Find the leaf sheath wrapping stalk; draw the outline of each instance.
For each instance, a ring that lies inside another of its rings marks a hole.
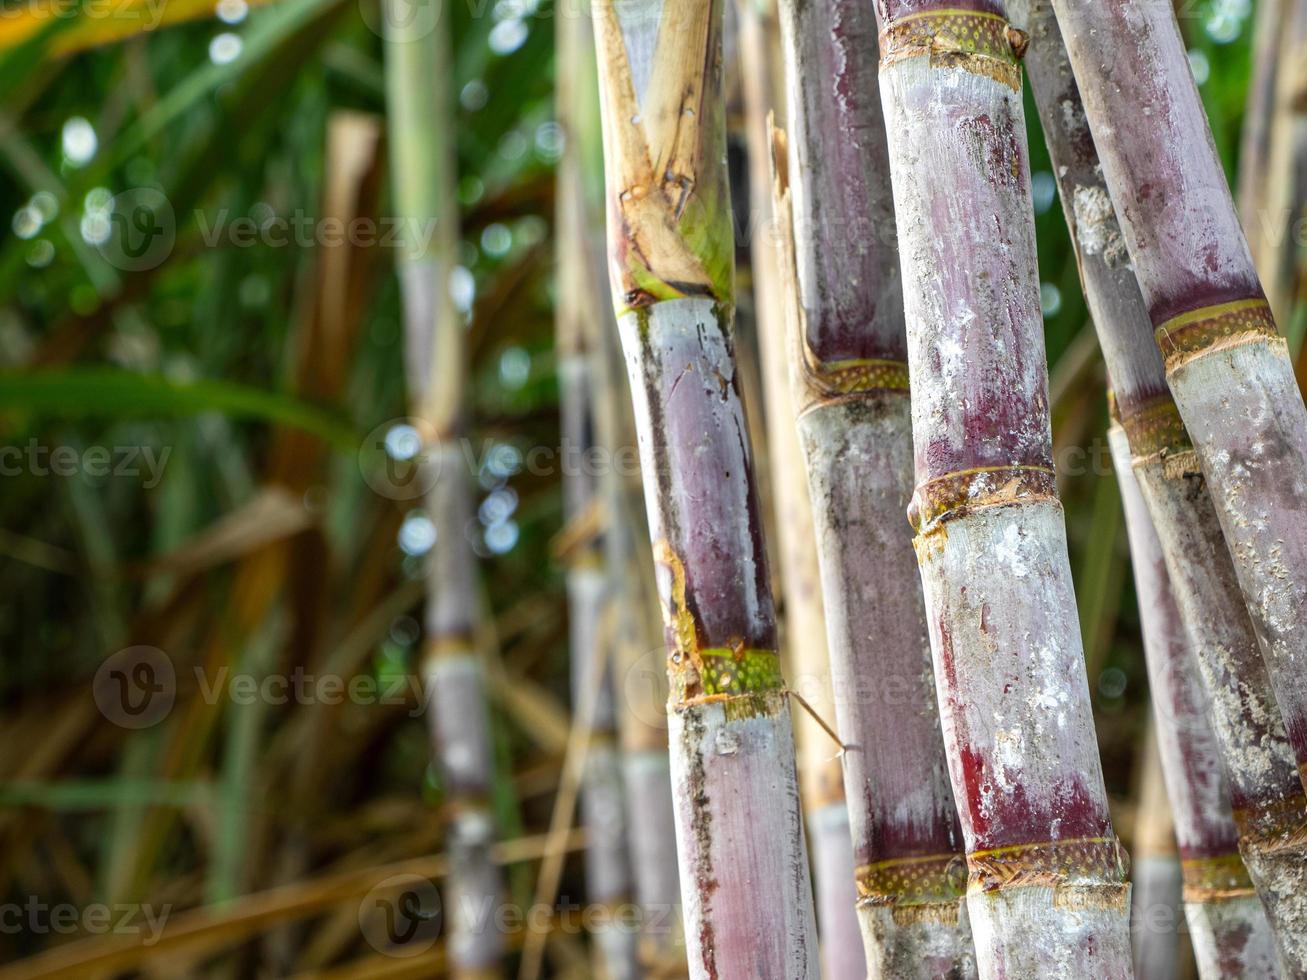
[[[1059,0],[1052,3],[1060,22],[1111,193],[1166,364],[1167,377],[1206,476],[1270,672],[1272,684],[1300,767],[1307,765],[1307,414],[1287,353],[1266,303],[1214,145],[1173,11],[1164,3],[1123,0],[1089,4]]]
[[[970,880],[968,902],[980,976],[1012,980],[1052,976],[1131,977],[1125,857],[1111,826],[1095,737],[1062,515],[1055,488],[1025,127],[1016,57],[1022,41],[991,3],[949,4],[880,0],[882,84],[905,292],[917,487],[912,508],[951,775],[966,841]]]

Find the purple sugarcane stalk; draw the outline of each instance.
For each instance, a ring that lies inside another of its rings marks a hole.
[[[1123,427],[1112,435],[1114,451],[1125,450],[1151,515],[1146,526],[1130,510],[1135,483],[1118,461],[1138,579],[1160,596],[1159,571],[1150,571],[1141,552],[1157,537],[1170,569],[1165,583],[1182,612],[1194,664],[1187,669],[1203,681],[1203,695],[1177,687],[1179,667],[1157,674],[1167,630],[1147,621],[1171,609],[1160,599],[1140,596],[1152,642],[1146,641],[1166,776],[1181,843],[1188,915],[1205,978],[1242,961],[1243,975],[1264,976],[1265,952],[1251,939],[1268,935],[1261,907],[1243,900],[1252,884],[1236,853],[1215,847],[1214,825],[1195,831],[1201,820],[1215,821],[1224,808],[1210,785],[1213,764],[1218,757],[1229,772],[1237,827],[1244,854],[1260,853],[1301,824],[1304,804],[1285,734],[1210,499],[1168,389],[1161,355],[1153,342],[1148,314],[1103,177],[1076,82],[1049,0],[1008,0],[1013,22],[1029,34],[1025,62],[1039,109],[1087,299],[1114,386],[1113,408]],[[1301,899],[1284,895],[1279,870],[1253,875],[1274,921],[1298,918]],[[1177,741],[1197,753],[1203,726],[1214,729],[1218,755],[1204,759],[1178,756]],[[1284,825],[1262,823],[1256,812],[1279,813]],[[1186,823],[1192,851],[1185,855]],[[1296,955],[1281,942],[1289,961]],[[1250,857],[1254,872],[1263,862]]]
[[[668,652],[670,750],[689,973],[696,980],[750,976],[804,980],[817,977],[817,944],[788,694],[779,664],[775,616],[762,537],[762,525],[732,340],[734,248],[726,175],[724,107],[721,72],[722,0],[603,0],[594,5],[608,190],[610,276],[631,386]]]
[[[814,518],[790,393],[783,291],[773,234],[769,117],[775,107],[777,88],[770,57],[777,30],[773,9],[764,10],[753,0],[736,2],[740,62],[749,158],[750,258],[765,401],[770,485],[782,570],[778,577],[784,599],[783,640],[795,685],[820,717],[834,718],[830,663]],[[811,852],[823,974],[826,980],[865,980],[869,972],[859,936],[850,821],[838,745],[806,710],[795,718],[801,792]]]
[[[790,131],[788,165],[781,165],[777,207],[787,256],[794,400],[817,532],[839,732],[844,743],[845,788],[854,842],[859,919],[871,977],[974,977],[976,968],[965,901],[965,859],[961,830],[950,784],[931,666],[929,634],[906,510],[913,486],[907,346],[884,122],[877,83],[876,22],[871,6],[845,0],[781,1]]]
[[[1167,379],[1205,476],[1261,646],[1276,697],[1300,769],[1307,768],[1307,413],[1288,355],[1257,276],[1215,148],[1172,7],[1156,0],[1054,1],[1088,119],[1165,366]]]
[[[1132,454],[1124,428],[1114,425],[1108,436],[1122,496],[1143,629],[1145,652],[1164,781],[1170,799],[1185,885],[1185,907],[1201,980],[1219,980],[1223,977],[1275,978],[1280,976],[1276,946],[1267,919],[1238,851],[1239,838],[1218,742],[1207,716],[1208,700],[1166,566],[1163,549],[1134,474]],[[1163,934],[1159,940],[1174,945],[1173,936]]]
[[[1056,492],[1019,56],[1023,41],[992,0],[875,0],[880,26],[881,78],[903,274],[917,487],[912,506],[950,772],[967,849],[969,911],[980,976],[987,980],[1059,977],[1129,978],[1132,974],[1126,858],[1112,828],[1095,735],[1060,500]]]
[[[475,557],[464,530],[472,519],[471,487],[460,444],[464,434],[466,361],[463,320],[453,303],[448,284],[459,246],[447,35],[434,0],[419,0],[419,8],[388,1],[386,17],[386,79],[394,195],[405,233],[398,257],[405,321],[405,362],[414,422],[424,442],[425,507],[437,531],[437,543],[427,557],[426,647],[421,671],[430,694],[429,713],[435,757],[443,778],[449,813],[447,841],[451,865],[444,905],[452,975],[460,980],[497,978],[504,945],[493,913],[503,894],[502,873],[490,856],[496,830],[491,805],[494,759],[482,661],[476,646],[476,612],[480,604]]]

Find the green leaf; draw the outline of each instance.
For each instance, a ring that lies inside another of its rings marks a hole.
[[[204,380],[186,382],[110,368],[80,368],[19,374],[0,372],[0,409],[17,409],[60,418],[183,417],[215,412],[234,418],[248,418],[266,420],[306,431],[343,450],[352,451],[359,445],[359,435],[342,419],[294,397],[224,381]]]

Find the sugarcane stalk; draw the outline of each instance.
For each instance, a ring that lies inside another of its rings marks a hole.
[[[584,383],[572,387],[588,394],[593,435],[608,464],[600,475],[594,504],[602,509],[606,615],[613,635],[613,688],[621,677],[623,697],[615,703],[620,745],[620,769],[625,798],[635,804],[626,806],[628,860],[635,900],[640,910],[638,960],[647,975],[675,974],[684,965],[684,939],[680,924],[680,902],[665,716],[657,722],[636,703],[644,692],[627,690],[626,684],[640,685],[653,634],[652,589],[645,589],[636,537],[642,498],[637,474],[628,473],[635,435],[616,332],[600,297],[602,291],[604,203],[603,158],[595,52],[589,18],[570,16],[570,24],[560,26],[560,103],[566,103],[567,147],[560,163],[570,190],[558,202],[559,233],[571,242],[577,254],[565,262],[566,276],[560,276],[560,303],[570,312],[572,331],[588,345]]]
[[[1236,194],[1241,223],[1249,240],[1250,249],[1259,268],[1271,243],[1267,234],[1270,215],[1267,209],[1273,122],[1281,63],[1279,53],[1288,0],[1259,0],[1255,7],[1250,79],[1241,132]]]
[[[401,228],[398,268],[405,320],[405,364],[412,415],[425,444],[422,458],[428,490],[424,504],[436,530],[437,542],[427,557],[426,639],[421,669],[428,691],[433,752],[441,774],[449,812],[447,842],[451,865],[444,906],[452,974],[462,980],[497,977],[504,944],[493,913],[503,894],[502,874],[490,855],[496,829],[490,802],[494,776],[494,758],[482,663],[474,641],[479,596],[475,558],[464,531],[472,517],[471,487],[459,441],[463,435],[466,364],[463,324],[448,287],[459,247],[448,40],[435,0],[418,0],[417,6],[398,0],[387,0],[385,54],[394,201]]]
[[[1132,937],[1136,980],[1168,980],[1178,975],[1182,945],[1189,945],[1178,936],[1183,919],[1183,879],[1172,808],[1166,789],[1158,744],[1158,724],[1150,717],[1136,763],[1140,771],[1136,783],[1136,808],[1130,840],[1132,891]],[[1147,630],[1154,614],[1140,601],[1140,613]]]
[[[733,236],[726,178],[721,62],[722,0],[645,0],[636,4],[606,0],[594,5],[608,191],[610,276],[633,397],[653,549],[668,648],[670,752],[690,977],[761,976],[803,980],[817,977],[817,946],[788,698],[778,660],[776,627],[746,426],[732,349]]]
[[[1130,977],[1131,960],[1125,856],[1112,828],[1095,736],[1062,513],[1053,470],[1047,376],[1019,63],[1022,40],[991,1],[876,0],[880,28],[881,81],[903,277],[917,487],[911,504],[946,745],[969,864],[968,906],[979,972],[983,978]]]
[[[976,968],[966,910],[963,841],[949,777],[933,682],[929,638],[910,525],[903,518],[913,487],[907,347],[884,122],[877,85],[876,24],[871,6],[839,0],[781,1],[791,140],[778,188],[790,325],[790,362],[797,420],[816,524],[839,733],[845,744],[844,773],[856,862],[857,908],[871,977],[974,976]]]
[[[1166,368],[1166,376],[1207,481],[1257,633],[1279,707],[1300,768],[1307,770],[1307,410],[1295,380],[1289,355],[1260,284],[1211,135],[1172,8],[1162,3],[1122,0],[1090,4],[1057,0],[1053,3],[1082,95],[1084,107]]]
[[[1232,912],[1223,907],[1246,889],[1248,872],[1271,920],[1284,962],[1301,964],[1301,897],[1293,885],[1303,866],[1306,802],[1295,773],[1295,763],[1217,517],[1188,436],[1168,390],[1162,356],[1153,341],[1148,312],[1104,178],[1065,46],[1048,0],[1010,0],[1009,11],[1029,36],[1026,66],[1031,77],[1087,299],[1114,386],[1113,413],[1119,419],[1132,459],[1131,464],[1167,564],[1167,572],[1203,685],[1203,702],[1229,782],[1244,871],[1230,857],[1185,861],[1186,907],[1196,938],[1206,936],[1208,962],[1214,950],[1237,959],[1233,923],[1241,919],[1248,935],[1264,934],[1254,907],[1243,903]],[[1167,766],[1172,800],[1184,800],[1181,780],[1207,785],[1204,765]],[[1178,692],[1164,702],[1178,704],[1183,700]],[[1216,925],[1228,931],[1223,937],[1211,931]],[[1191,725],[1179,737],[1192,740]]]
[[[780,586],[784,602],[782,638],[787,667],[817,717],[834,718],[834,702],[814,518],[790,393],[783,292],[774,239],[771,185],[769,118],[775,107],[777,86],[771,67],[771,51],[776,32],[775,9],[754,0],[737,2],[738,42],[748,147],[748,182],[751,236],[749,246],[757,330],[762,364],[774,515],[781,556]],[[855,912],[854,851],[839,748],[812,714],[801,712],[796,720],[801,792],[811,852],[823,974],[828,980],[864,980],[869,975]]]
[[[588,459],[596,444],[598,401],[594,398],[604,353],[601,326],[594,313],[597,302],[602,309],[603,287],[589,239],[597,224],[588,185],[598,180],[598,159],[587,159],[599,142],[593,41],[587,19],[576,14],[557,17],[557,114],[565,135],[564,152],[558,167],[556,206],[559,284],[556,325],[562,437],[566,447]],[[566,556],[572,701],[576,707],[587,694],[594,699],[580,799],[581,824],[586,829],[585,874],[588,901],[607,910],[595,932],[602,978],[621,980],[638,976],[638,932],[619,922],[619,908],[633,898],[628,834],[611,660],[606,661],[596,689],[588,693],[601,644],[617,645],[611,633],[600,628],[609,601],[603,543],[591,535]],[[602,501],[601,475],[573,466],[563,473],[564,513],[569,522],[577,526],[596,512]]]
[[[677,976],[684,972],[685,957],[666,717],[656,718],[648,702],[652,686],[648,659],[658,628],[654,588],[645,585],[651,561],[647,543],[641,546],[638,539],[643,497],[637,476],[633,486],[624,466],[616,465],[635,444],[634,427],[624,378],[615,330],[603,339],[604,355],[596,378],[597,432],[611,464],[605,478],[604,498],[608,517],[604,537],[609,586],[607,591],[615,632],[617,673],[623,678],[619,714],[623,783],[628,806],[628,836],[636,902],[641,912],[639,958],[646,977]]]
[[[1307,225],[1307,48],[1307,0],[1287,0],[1275,29],[1275,42],[1265,56],[1282,67],[1276,74],[1270,117],[1266,164],[1263,175],[1261,203],[1265,210],[1255,232],[1244,223],[1245,232],[1255,241],[1259,232],[1265,239],[1254,251],[1254,260],[1276,320],[1292,333],[1298,277],[1304,245],[1303,233]]]
[[[1163,549],[1134,475],[1133,460],[1125,430],[1114,424],[1108,435],[1122,496],[1137,591],[1162,772],[1171,809],[1185,887],[1185,908],[1201,979],[1212,980],[1228,976],[1276,978],[1280,975],[1276,947],[1267,919],[1238,852],[1239,838],[1216,737],[1206,716],[1207,700],[1187,631],[1167,573]],[[1157,940],[1170,946],[1174,958],[1174,935],[1164,933]],[[1163,978],[1174,973],[1158,971],[1150,975]],[[1143,870],[1136,864],[1136,881]]]

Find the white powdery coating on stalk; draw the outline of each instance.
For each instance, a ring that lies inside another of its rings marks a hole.
[[[1072,801],[1068,777],[1078,779],[1082,793],[1101,794],[1102,774],[1095,737],[1061,508],[1055,501],[1038,501],[1016,506],[983,508],[958,517],[920,543],[921,573],[932,624],[936,676],[955,675],[951,689],[966,698],[951,703],[942,696],[941,711],[949,745],[975,745],[994,763],[992,781],[978,786],[979,817],[987,823],[1000,821],[1005,799],[1019,791],[1031,813],[1056,814]],[[955,789],[974,777],[951,754]],[[1048,840],[1060,839],[1059,821],[1053,818]],[[967,808],[962,808],[964,831],[973,840]],[[948,640],[942,638],[939,623],[947,624]]]
[[[950,823],[952,804],[945,771],[928,637],[905,501],[911,486],[911,433],[907,398],[890,398],[877,411],[847,401],[809,410],[799,420],[813,498],[819,507],[816,526],[831,650],[849,652],[831,665],[838,724],[844,740],[853,744],[844,759],[847,774],[869,777],[873,786],[845,785],[850,806],[866,806],[868,799],[875,811],[855,816],[852,823],[871,839],[876,825],[887,821],[919,838],[929,836],[933,828]],[[919,705],[920,722],[915,731],[880,735],[873,705],[882,700]],[[868,609],[902,620],[891,625],[904,631],[896,640],[920,638],[915,667],[912,649],[885,650],[885,636],[867,636]],[[887,678],[874,674],[878,663],[893,671],[893,689],[878,689]],[[886,814],[888,800],[895,806]]]
[[[734,717],[749,708],[747,701],[706,703],[670,712],[669,729],[678,847],[682,871],[687,945],[691,980],[723,980],[734,977],[784,978],[819,980],[818,949],[807,938],[815,935],[804,829],[795,769],[794,742],[787,696],[779,692],[756,698],[769,709],[747,717]]]
[[[1299,794],[1296,765],[1235,577],[1230,555],[1223,547],[1216,514],[1199,473],[1167,478],[1166,463],[1154,460],[1134,468],[1162,543],[1178,602],[1193,641],[1209,703],[1208,714],[1220,746],[1225,769],[1234,794],[1248,801],[1249,820],[1257,820]],[[1260,842],[1241,841],[1240,851],[1269,918],[1290,976],[1307,975],[1307,846],[1301,842],[1274,852],[1266,849],[1281,843],[1275,834],[1263,834]],[[1302,822],[1305,815],[1283,812],[1278,819],[1291,825]]]
[[[1219,549],[1221,539],[1212,503],[1197,472],[1191,477],[1168,478],[1165,462],[1154,459],[1135,466],[1135,473],[1164,551],[1175,596],[1190,634],[1209,704],[1207,713],[1219,742],[1228,778],[1237,798],[1275,801],[1293,784],[1294,760],[1257,648],[1251,625],[1236,584],[1229,554]]]
[[[909,907],[898,913],[888,907],[859,904],[858,910],[861,926],[877,956],[868,958],[870,980],[892,980],[920,976],[946,976],[952,980],[970,980],[978,975],[976,957],[971,945],[972,938],[964,899],[943,915],[937,908],[925,915],[917,914]]]
[[[1252,611],[1277,697],[1291,732],[1302,732],[1307,719],[1303,690],[1307,666],[1307,415],[1283,341],[1250,343],[1213,352],[1189,361],[1170,374],[1171,387],[1201,457],[1243,591]],[[1245,378],[1257,378],[1257,385],[1243,384]]]
[[[941,854],[962,847],[949,831],[956,826],[930,659],[929,640],[910,530],[904,515],[913,482],[909,399],[888,395],[809,408],[798,420],[814,501],[818,501],[817,528],[832,658],[831,671],[839,729],[848,746],[844,756],[846,790],[855,840],[865,849],[876,838],[938,840]],[[893,909],[861,901],[857,913],[872,977],[933,976],[946,962],[958,980],[976,975],[963,898],[950,910]],[[903,856],[892,853],[868,853],[861,859],[873,861]]]
[[[1171,4],[1150,0],[1139,2],[1084,3],[1080,0],[1053,0],[1073,61],[1106,176],[1123,219],[1122,225],[1145,297],[1172,296],[1178,271],[1186,281],[1204,283],[1217,289],[1239,289],[1247,283],[1252,262],[1185,53]],[[1128,143],[1129,130],[1147,127],[1150,168],[1157,174],[1183,175],[1183,195],[1175,195],[1133,172],[1121,147]],[[1118,95],[1124,87],[1141,106],[1123,119]],[[1135,44],[1127,51],[1113,46],[1117,37],[1127,37]],[[1099,19],[1120,21],[1109,30],[1097,29]],[[1198,142],[1205,144],[1203,152],[1193,152]]]
[[[1185,915],[1189,926],[1199,977],[1203,980],[1223,980],[1228,977],[1237,976],[1246,980],[1279,980],[1282,974],[1274,938],[1259,898],[1250,895],[1221,901],[1204,903],[1185,903]],[[1239,949],[1239,964],[1231,964],[1227,954],[1231,946]],[[1219,937],[1234,936],[1233,942],[1223,948],[1219,943]]]
[[[1011,180],[992,173],[990,160],[978,159],[996,140],[1023,163],[1028,159],[1020,94],[993,79],[964,70],[933,67],[925,57],[897,63],[882,73],[881,82],[892,170],[913,377],[912,414],[920,459],[922,435],[958,454],[983,456],[1000,451],[998,446],[979,444],[964,425],[995,392],[1016,390],[1042,400],[1044,410],[1027,412],[1003,438],[1002,451],[1018,461],[1046,456],[1052,438],[1046,399],[1047,383],[1038,302],[1039,288],[1033,220],[1021,216],[1030,206],[1027,179]],[[984,275],[972,275],[964,290],[951,263],[976,258],[946,251],[948,243],[986,243],[985,261],[994,264]],[[974,174],[990,182],[972,194],[940,187],[941,175]],[[1031,349],[1012,349],[1017,337]]]
[[[1227,783],[1220,771],[1200,773],[1185,765],[1185,751],[1193,758],[1220,760],[1220,745],[1202,710],[1190,716],[1176,715],[1176,708],[1205,708],[1207,700],[1194,647],[1184,626],[1184,618],[1165,569],[1165,554],[1134,472],[1126,431],[1114,425],[1109,431],[1108,440],[1126,514],[1134,577],[1143,627],[1146,661],[1165,785],[1175,817],[1176,839],[1181,848],[1201,848],[1215,830],[1222,829],[1228,841],[1236,838]]]
[[[1127,251],[1108,192],[1101,186],[1075,185],[1072,203],[1080,246],[1086,256],[1102,256],[1104,262],[1111,268],[1128,259]]]
[[[1245,849],[1244,860],[1267,912],[1276,939],[1285,976],[1296,979],[1307,976],[1307,847],[1300,843],[1295,847],[1268,853],[1258,853]]]
[[[1130,941],[1125,906],[1095,907],[1069,906],[1061,902],[1057,889],[1037,886],[969,894],[968,903],[977,949],[989,950],[990,956],[980,958],[980,975],[985,980],[1132,980]]]

